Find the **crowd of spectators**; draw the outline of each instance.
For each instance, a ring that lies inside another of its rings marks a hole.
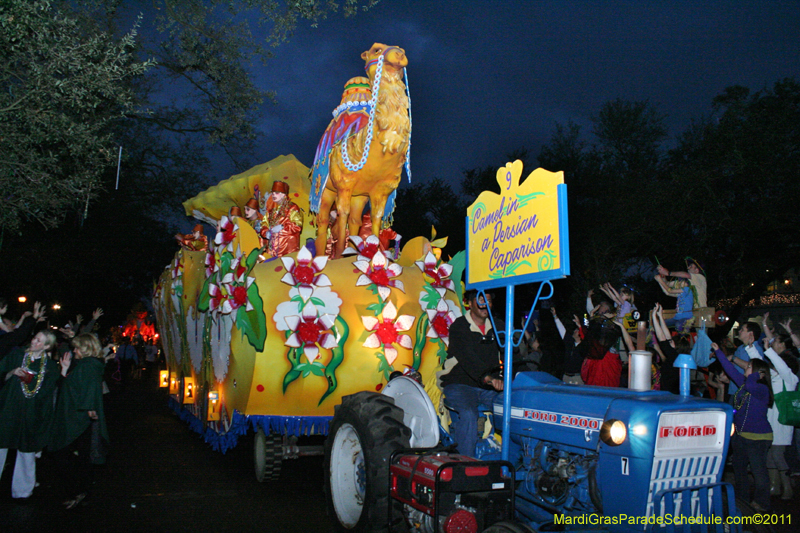
[[[792,475],[800,475],[800,436],[794,427],[781,424],[773,394],[797,390],[799,337],[791,328],[791,318],[772,327],[767,313],[756,321],[745,321],[713,342],[699,317],[707,310],[706,280],[700,264],[688,257],[686,271],[670,271],[660,265],[654,279],[665,295],[677,298],[676,309],[665,309],[659,302],[652,305],[647,314],[639,315],[634,290],[624,286],[617,291],[609,282],[587,293],[585,313],[570,313],[570,320],[562,320],[555,307],[545,304],[541,312],[524,319],[519,348],[514,354],[514,371],[535,370],[547,372],[570,384],[612,387],[628,387],[628,355],[639,347],[651,354],[651,389],[680,394],[679,369],[673,365],[680,354],[690,354],[699,365],[689,389],[691,394],[729,403],[733,406],[735,431],[728,454],[733,466],[737,496],[745,498],[756,511],[769,510],[771,497],[793,498]],[[490,366],[497,366],[499,351],[496,346],[492,356],[484,356],[484,367],[471,363],[470,373],[476,380],[460,380],[459,388],[469,385],[484,404],[488,401],[479,390],[499,392],[493,381],[480,381]],[[484,328],[475,326],[474,313],[463,324],[472,328],[475,348],[487,351]],[[451,331],[450,354],[460,361],[458,354],[472,348],[457,340]],[[445,399],[456,396],[456,386],[444,388]],[[637,331],[637,323],[645,322],[642,330]],[[639,335],[644,335],[644,342],[638,345]]]
[[[151,372],[154,367],[158,351],[157,347],[131,346],[132,353],[127,354],[132,362],[126,370],[110,337],[104,347],[99,340],[97,322],[104,315],[101,308],[95,310],[90,321],[84,325],[81,316],[61,327],[49,326],[43,305],[38,302],[15,321],[7,317],[8,304],[0,298],[0,473],[13,470],[11,482],[11,497],[21,503],[31,497],[37,484],[36,473],[37,460],[44,456],[52,461],[53,482],[63,491],[65,509],[71,509],[81,504],[89,492],[96,470],[105,463],[109,442],[105,419],[104,394],[120,386],[147,362]]]

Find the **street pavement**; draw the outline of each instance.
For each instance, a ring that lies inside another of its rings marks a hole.
[[[61,502],[66,498],[61,493],[52,465],[46,454],[38,462],[38,486],[30,500],[22,504],[10,499],[10,484],[12,451],[0,485],[0,532],[78,531],[83,532],[249,532],[327,532],[333,529],[325,511],[321,456],[284,461],[279,482],[259,483],[255,478],[252,455],[253,433],[241,438],[237,446],[224,455],[214,451],[167,407],[166,391],[156,388],[156,377],[151,380],[133,381],[123,390],[115,390],[106,396],[106,415],[111,441],[108,463],[98,471],[90,496],[75,509],[65,511]]]

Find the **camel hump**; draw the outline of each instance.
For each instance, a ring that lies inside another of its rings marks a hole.
[[[371,99],[372,95],[370,81],[368,77],[355,77],[348,80],[344,87],[344,92],[342,93],[341,104],[356,101],[367,101]]]

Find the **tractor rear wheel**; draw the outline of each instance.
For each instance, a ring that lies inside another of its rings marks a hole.
[[[372,392],[362,392],[342,398],[342,404],[337,406],[325,447],[325,489],[329,515],[333,518],[337,531],[381,533],[393,530],[388,523],[388,505],[398,505],[397,512],[393,514],[393,522],[402,522],[402,510],[399,504],[390,501],[389,492],[390,456],[396,450],[408,447],[411,435],[410,429],[403,424],[403,412],[390,397]]]

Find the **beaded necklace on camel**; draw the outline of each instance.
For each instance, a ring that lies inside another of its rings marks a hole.
[[[34,372],[30,367],[34,360],[32,352],[25,352],[22,365],[22,368],[26,371],[32,374],[37,374],[37,379],[36,384],[33,390],[29,389],[26,383],[20,380],[20,383],[23,393],[26,398],[33,398],[39,391],[43,383],[43,381],[46,371],[46,366],[44,356],[43,354],[39,359],[40,363],[40,369],[38,373]]]
[[[397,47],[389,47],[380,55],[378,59],[367,64],[364,68],[367,72],[372,64],[377,63],[376,73],[372,89],[372,97],[368,103],[370,107],[369,118],[367,126],[367,134],[361,159],[357,163],[353,164],[348,155],[346,142],[342,142],[341,150],[342,160],[345,167],[351,172],[355,172],[363,168],[367,160],[373,136],[373,126],[377,105],[383,66],[385,56],[391,49]],[[412,124],[411,115],[411,101],[407,74],[407,70],[403,68],[408,104],[409,132],[408,137],[408,142],[406,154],[405,167],[410,182],[411,179],[410,162],[410,141]]]

